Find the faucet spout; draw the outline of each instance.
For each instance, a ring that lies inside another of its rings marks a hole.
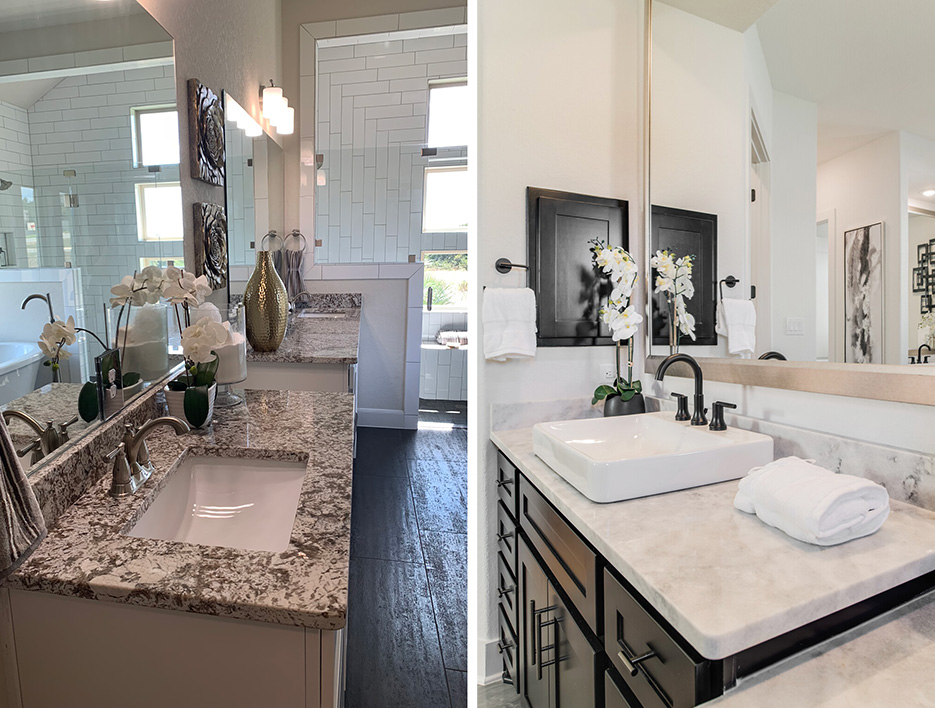
[[[24,422],[32,428],[36,434],[41,436],[45,430],[40,422],[28,414],[18,410],[4,410],[2,413],[3,420],[8,423],[10,419],[18,419]]]
[[[148,462],[148,453],[144,446],[146,438],[158,427],[167,426],[173,428],[177,435],[181,435],[190,432],[190,428],[187,423],[178,418],[167,416],[148,420],[135,433],[128,425],[125,429],[124,441],[126,454],[131,467],[137,464]]]
[[[916,363],[923,364],[922,353],[922,349],[925,348],[931,353],[932,351],[931,347],[927,344],[923,342],[918,348],[917,352]]]
[[[21,309],[25,310],[26,305],[33,299],[39,299],[45,301],[49,312],[49,319],[50,323],[55,323],[55,318],[51,302],[50,294],[43,295],[36,293],[30,295],[25,298],[21,305]]]
[[[667,371],[671,365],[681,362],[687,364],[692,370],[694,378],[694,410],[690,425],[706,425],[707,423],[703,392],[703,374],[700,366],[696,360],[688,354],[678,353],[669,356],[661,362],[655,373],[655,378],[658,382],[663,380]]]

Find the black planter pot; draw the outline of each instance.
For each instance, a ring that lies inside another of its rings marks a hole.
[[[636,393],[629,401],[623,401],[620,396],[616,394],[609,396],[605,399],[604,412],[604,417],[627,415],[636,414],[645,412],[645,402],[642,394]]]

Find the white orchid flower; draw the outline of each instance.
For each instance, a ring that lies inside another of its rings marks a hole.
[[[696,339],[695,331],[695,317],[688,312],[684,299],[680,296],[676,296],[676,315],[677,325],[682,334],[690,336],[693,341]]]
[[[207,296],[211,294],[212,289],[208,283],[207,277],[203,275],[196,278],[192,272],[170,268],[166,270],[167,279],[172,269],[171,275],[175,275],[178,270],[179,276],[167,282],[162,295],[174,305],[186,304],[190,306],[198,306],[204,303]]]
[[[184,329],[181,336],[181,344],[185,357],[195,363],[207,363],[213,361],[216,355],[211,350],[227,341],[228,331],[221,323],[213,322],[206,317],[199,320],[194,324]]]
[[[67,321],[56,320],[55,322],[45,324],[42,331],[42,337],[51,341],[59,342],[64,340],[64,344],[69,345],[74,344],[77,338],[75,321],[73,316],[69,316]]]
[[[135,306],[142,306],[146,301],[146,296],[143,286],[136,281],[133,276],[123,276],[121,282],[111,288],[111,292],[113,296],[110,301],[113,308],[119,307],[129,304]]]

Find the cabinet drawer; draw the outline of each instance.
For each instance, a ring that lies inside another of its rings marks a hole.
[[[605,700],[604,704],[605,708],[639,708],[638,704],[630,701],[619,687],[611,674],[612,670],[608,669],[604,674],[604,690]]]
[[[604,569],[604,647],[611,663],[644,708],[690,708],[711,698],[711,662],[686,649],[647,611],[609,570]]]
[[[517,511],[517,488],[519,475],[517,470],[513,465],[502,453],[498,451],[497,458],[497,485],[499,498],[514,520],[516,519]]]
[[[497,507],[497,543],[498,549],[508,564],[510,570],[515,576],[516,570],[516,526],[514,518],[509,513],[507,509],[502,502],[498,502]]]
[[[519,684],[517,673],[517,664],[518,644],[516,635],[512,630],[501,605],[499,612],[499,637],[498,648],[502,658],[504,673],[504,678],[508,678],[511,683],[518,688]]]
[[[515,635],[518,629],[518,625],[517,621],[518,615],[518,592],[516,578],[514,574],[510,571],[502,554],[498,552],[498,595],[501,608],[504,612],[510,624],[511,629]]]
[[[525,477],[519,476],[519,524],[559,584],[595,635],[599,636],[603,628],[599,620],[599,614],[602,609],[598,601],[601,585],[598,573],[597,555],[590,547]]]

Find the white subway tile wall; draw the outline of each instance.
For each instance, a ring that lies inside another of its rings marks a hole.
[[[419,261],[424,250],[467,250],[466,233],[422,233],[423,177],[428,160],[420,155],[427,138],[428,83],[430,79],[462,77],[467,73],[466,34],[457,33],[437,36],[366,42],[318,48],[317,125],[317,151],[324,154],[325,185],[317,188],[316,236],[325,242],[316,251],[316,263],[406,262],[412,254]],[[381,31],[394,22],[382,17],[358,21],[369,32]]]
[[[40,266],[61,266],[67,261],[81,270],[89,326],[102,335],[104,326],[101,304],[109,300],[111,286],[122,276],[140,269],[140,258],[183,258],[182,241],[144,242],[139,240],[135,199],[135,184],[179,181],[178,165],[164,165],[156,175],[145,167],[133,168],[131,107],[173,105],[176,99],[174,65],[170,63],[143,68],[72,76],[63,79],[27,111],[0,105],[4,124],[9,117],[17,138],[3,137],[7,150],[0,154],[4,161],[17,154],[23,161],[19,166],[25,175],[31,162],[38,223]],[[25,230],[22,239],[17,236],[16,263],[25,262]],[[165,49],[149,45],[135,48],[134,59]],[[68,207],[62,197],[70,192],[77,195],[78,207]],[[22,228],[22,206],[17,217],[8,222],[16,229]],[[0,232],[7,230],[6,211],[0,211]],[[63,170],[75,170],[75,177],[65,176]],[[0,171],[11,163],[0,161]],[[0,197],[0,210],[7,202]]]
[[[467,401],[467,348],[449,349],[439,346],[435,339],[439,330],[467,332],[467,312],[424,311],[422,319],[422,360],[420,372],[420,398],[430,400],[448,400]]]
[[[26,221],[24,217],[23,195],[22,188],[33,188],[32,159],[26,110],[12,104],[0,101],[0,179],[12,182],[12,186],[0,192],[0,247],[5,251],[0,263],[21,268],[29,267],[26,248]]]

